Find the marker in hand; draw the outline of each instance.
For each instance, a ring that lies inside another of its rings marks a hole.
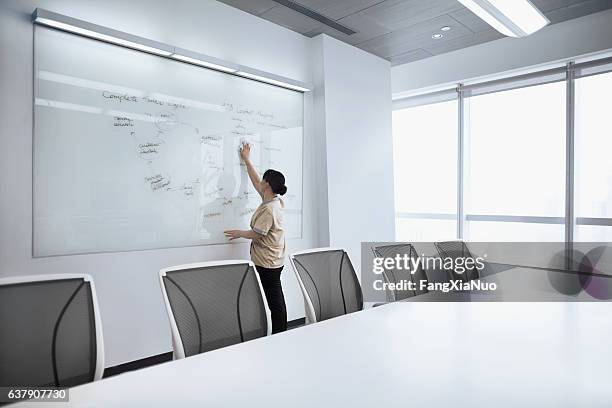
[[[250,152],[251,145],[248,142],[244,141],[241,145],[240,151],[240,155],[243,161],[247,162],[249,160]]]

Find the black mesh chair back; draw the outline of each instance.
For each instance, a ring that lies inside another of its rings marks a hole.
[[[471,258],[473,257],[466,244],[462,241],[448,241],[446,242],[438,242],[434,244],[441,258],[451,258],[455,260],[458,258]],[[453,270],[448,271],[451,279],[455,280],[470,281],[470,280],[479,279],[479,272],[475,267],[470,269],[466,269],[464,273],[458,273]]]
[[[363,309],[363,300],[361,288],[352,264],[346,251],[339,249],[324,249],[315,251],[309,251],[293,254],[290,258],[299,281],[301,285],[307,306],[307,315],[309,322],[321,321]]]
[[[387,298],[388,301],[398,301],[428,292],[426,289],[420,290],[420,280],[428,281],[427,275],[420,264],[418,254],[413,245],[406,243],[400,243],[398,244],[384,245],[373,247],[372,250],[376,257],[385,258],[395,258],[398,254],[403,258],[405,254],[418,265],[416,269],[412,270],[400,269],[393,268],[389,269],[385,268],[382,274],[385,281],[391,283],[398,283],[404,281],[410,281],[414,283],[415,290],[386,290]]]
[[[61,279],[44,276],[0,279],[0,387],[30,386],[71,387],[101,378],[103,369],[101,340],[96,337],[97,314],[92,283],[90,277],[65,275]]]
[[[245,261],[206,263],[181,266],[162,270],[160,276],[173,334],[175,358],[183,358],[254,339],[268,335],[268,314],[257,275],[253,264]]]

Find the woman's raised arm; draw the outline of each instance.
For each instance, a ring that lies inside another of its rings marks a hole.
[[[249,143],[243,143],[240,149],[240,155],[245,164],[247,168],[247,172],[252,183],[255,189],[263,199],[263,194],[261,186],[261,179],[255,168],[250,160],[250,147],[251,147]]]

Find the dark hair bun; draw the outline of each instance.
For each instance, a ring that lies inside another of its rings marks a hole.
[[[278,171],[271,169],[267,169],[269,170],[265,171],[262,178],[269,184],[274,194],[278,194],[283,195],[287,192],[287,188],[285,184],[285,178],[283,174]]]

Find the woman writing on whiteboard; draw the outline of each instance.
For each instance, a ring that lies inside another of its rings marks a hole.
[[[285,179],[282,173],[275,170],[268,169],[261,179],[250,160],[250,144],[244,143],[240,150],[240,155],[246,166],[249,177],[255,189],[262,198],[262,202],[253,214],[250,224],[251,230],[228,230],[223,233],[230,239],[245,238],[251,240],[250,254],[253,262],[259,275],[271,314],[273,334],[287,330],[287,314],[280,276],[284,265],[285,245],[285,238],[283,226],[283,202],[280,197],[286,193]]]

